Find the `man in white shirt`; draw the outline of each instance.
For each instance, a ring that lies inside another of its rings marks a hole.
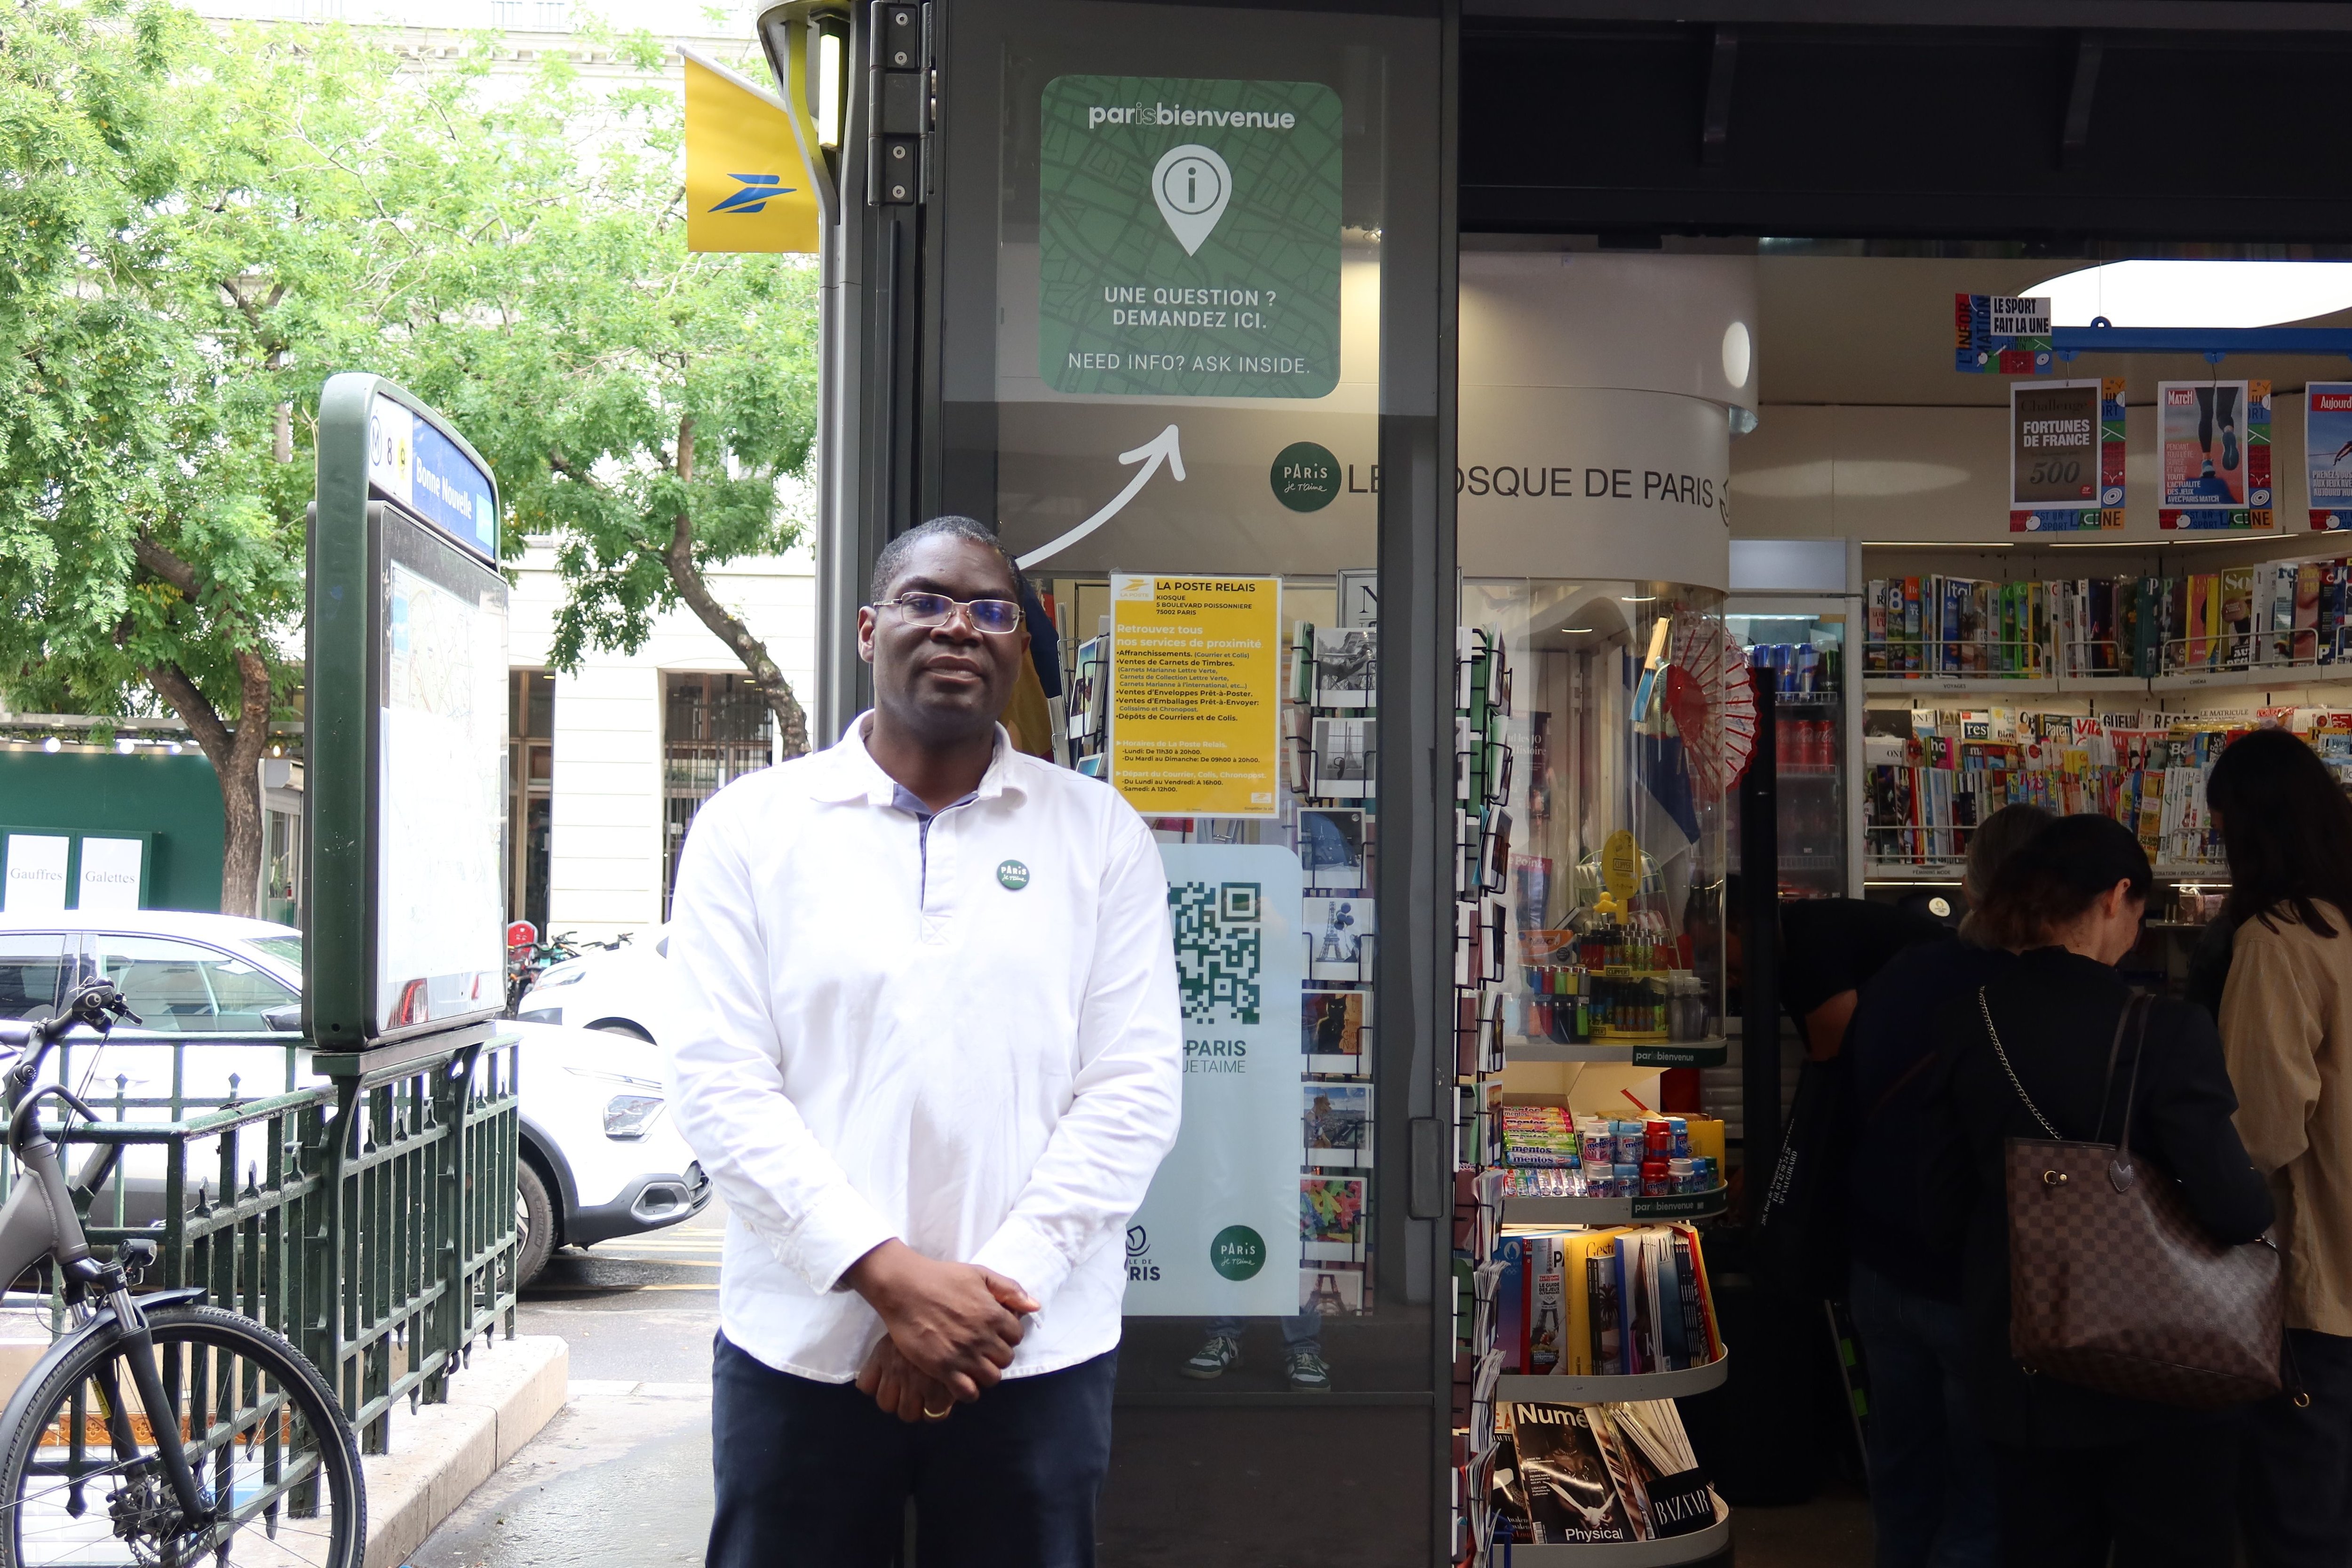
[[[911,1497],[924,1568],[1077,1568],[1093,1563],[1095,1501],[1106,1471],[1125,1268],[1123,1231],[1178,1129],[1183,1047],[1164,876],[1150,832],[1114,790],[1015,751],[998,722],[1028,647],[1016,570],[982,523],[943,517],[887,546],[859,621],[860,654],[873,665],[876,704],[831,749],[736,781],[701,808],[687,844],[676,889],[670,952],[683,980],[684,1020],[667,1061],[677,1122],[730,1207],[713,1375],[715,1514],[709,1568],[877,1568],[894,1560]]]

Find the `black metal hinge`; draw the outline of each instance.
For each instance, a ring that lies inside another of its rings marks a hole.
[[[867,185],[867,202],[878,205],[920,205],[926,187],[926,153],[934,117],[930,5],[877,0],[870,7]]]

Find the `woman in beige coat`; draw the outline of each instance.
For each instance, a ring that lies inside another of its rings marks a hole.
[[[2240,1502],[2252,1568],[2343,1567],[2352,1557],[2352,1086],[2345,1077],[2352,1066],[2352,802],[2312,750],[2291,732],[2265,729],[2242,738],[2224,750],[2209,782],[2209,803],[2221,825],[2232,882],[2223,917],[2238,922],[2220,1016],[2226,1061],[2239,1103],[2235,1122],[2250,1156],[2272,1184],[2288,1268],[2289,1392],[2254,1408],[2247,1436]]]

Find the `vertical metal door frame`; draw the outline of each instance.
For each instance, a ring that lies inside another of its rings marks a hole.
[[[1406,1089],[1407,1116],[1381,1119],[1381,1163],[1406,1173],[1404,1203],[1384,1205],[1381,1245],[1402,1260],[1406,1299],[1431,1313],[1426,1397],[1430,1563],[1450,1563],[1454,1339],[1451,1240],[1454,1080],[1452,961],[1454,658],[1459,603],[1454,542],[1457,91],[1460,0],[1429,0],[1441,47],[1435,71],[1402,93],[1420,120],[1384,111],[1387,189],[1430,195],[1385,217],[1378,452],[1385,479],[1378,505],[1377,559],[1387,603],[1381,621],[1380,774],[1384,783],[1379,897],[1401,937],[1377,946],[1379,1081]],[[928,158],[924,204],[878,208],[865,203],[865,139],[844,130],[839,219],[829,232],[824,279],[823,485],[819,554],[817,737],[830,742],[871,690],[850,640],[867,565],[891,535],[992,479],[976,469],[947,471],[968,458],[977,431],[947,432],[940,316],[946,296],[941,224],[950,196],[938,186],[946,156]],[[929,0],[930,34],[940,105],[950,100],[955,0]],[[846,128],[865,123],[868,13],[854,7]],[[1402,1394],[1361,1396],[1379,1404],[1409,1402]]]
[[[1431,1562],[1452,1561],[1452,1380],[1455,1363],[1452,1242],[1454,1088],[1453,957],[1455,647],[1459,605],[1454,492],[1458,318],[1456,192],[1458,0],[1443,0],[1434,124],[1412,128],[1387,112],[1391,189],[1412,185],[1400,171],[1414,167],[1435,195],[1427,228],[1418,231],[1388,210],[1383,242],[1378,563],[1381,595],[1380,776],[1383,783],[1380,900],[1384,920],[1401,910],[1407,940],[1380,944],[1376,1009],[1385,1081],[1410,1086],[1402,1148],[1383,1148],[1382,1160],[1404,1160],[1409,1177],[1402,1236],[1410,1299],[1430,1305]],[[1418,272],[1422,288],[1400,287],[1397,274]]]

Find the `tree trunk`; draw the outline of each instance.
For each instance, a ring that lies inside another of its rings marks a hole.
[[[763,643],[740,618],[728,610],[710,591],[694,561],[692,521],[683,510],[675,518],[671,539],[660,558],[677,592],[701,622],[730,648],[743,665],[774,716],[783,758],[802,756],[809,750],[805,712]],[[680,480],[691,483],[694,466],[694,435],[692,416],[681,417],[676,467]]]
[[[271,689],[268,668],[257,652],[244,650],[236,655],[240,681],[240,709],[234,732],[187,674],[173,665],[161,665],[143,671],[148,681],[189,727],[192,735],[213,765],[222,798],[224,832],[220,912],[248,916],[257,914],[263,846],[259,764],[268,742]]]

